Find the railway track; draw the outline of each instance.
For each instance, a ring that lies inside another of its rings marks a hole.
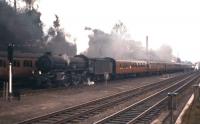
[[[70,88],[71,89],[75,89],[85,87],[85,85],[80,85],[78,86],[63,87],[57,87],[47,88],[41,89],[37,88],[39,89],[24,88],[14,88],[12,89],[17,89],[18,93],[19,91],[21,96],[26,95],[40,94],[42,93],[55,91],[66,90]],[[0,99],[2,96],[3,92],[2,87],[4,86],[1,86],[0,89]],[[127,81],[130,79],[121,79],[121,81]],[[175,74],[175,76],[179,76],[180,75],[182,74]],[[0,81],[0,83],[2,83],[5,81]],[[103,82],[98,82],[98,84],[102,83]],[[111,81],[113,83],[114,81],[115,80]],[[171,76],[169,77],[175,77],[173,76]],[[171,75],[170,73],[169,75]]]
[[[174,112],[174,118],[176,121],[178,117],[182,111],[188,101],[193,93],[193,88],[189,88],[191,89],[187,89],[187,91],[183,92],[182,91],[178,93],[177,98],[176,96],[177,104],[177,108]],[[167,112],[166,116],[161,120],[162,124],[170,124],[170,114],[171,113]],[[197,79],[199,80],[196,80],[194,84],[198,85],[200,81],[200,78]],[[166,114],[166,111],[162,111],[165,112]],[[184,97],[184,98],[182,97],[183,95]]]
[[[199,75],[195,74],[178,82],[146,98],[139,101],[116,113],[96,122],[94,123],[97,124],[136,124],[141,124],[150,123],[155,116],[159,114],[161,110],[167,106],[168,99],[167,94],[170,92],[174,92],[179,93],[180,96],[185,89],[185,88],[193,83],[193,81],[197,79]]]
[[[176,82],[184,77],[188,78],[190,77],[186,77],[186,74],[185,74],[175,77],[162,81],[147,85],[131,90],[123,92],[107,97],[96,100],[86,103],[80,105],[56,112],[48,114],[47,115],[35,118],[22,122],[18,123],[21,124],[29,124],[34,123],[45,124],[49,123],[48,124],[70,123],[74,123],[79,122],[82,120],[89,118],[89,117],[99,113],[110,107],[121,103],[122,102],[129,100],[130,98],[134,99],[133,98],[138,96],[144,93],[158,88],[165,87],[168,85],[172,84],[175,82]]]
[[[64,86],[59,87],[43,88],[42,89],[38,88],[32,89],[32,87],[20,88],[22,87],[18,88],[20,87],[13,87],[13,89],[17,89],[17,91],[20,91],[20,95],[26,95],[39,94],[47,92],[58,91],[62,90],[66,90],[70,88],[71,89],[82,88],[86,86],[86,85],[81,84],[77,86],[62,87]],[[181,75],[180,73],[176,73],[174,74],[165,74],[165,78],[164,76],[165,79],[167,75],[167,78]],[[3,87],[4,86],[0,86],[0,97],[3,97],[1,96],[3,92]],[[112,80],[108,82],[110,83],[117,83],[114,81],[118,81],[119,79],[115,79],[117,80]],[[137,76],[138,80],[140,78],[145,78],[153,77],[155,76],[150,76],[148,77],[140,77],[138,78]],[[122,81],[129,81],[129,79],[120,79]],[[105,83],[106,82],[97,82],[97,86],[99,84]],[[0,80],[0,84],[2,84],[3,85],[4,81],[2,80]]]

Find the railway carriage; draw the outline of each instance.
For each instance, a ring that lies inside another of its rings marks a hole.
[[[130,75],[134,75],[143,74],[147,72],[147,65],[146,61],[130,61],[120,60],[116,60],[116,75],[123,76]]]
[[[26,53],[16,53],[14,54],[13,63],[13,69],[12,67],[13,73],[13,77],[14,79],[30,77],[35,69],[36,69],[35,63],[39,55]],[[7,54],[4,52],[0,52],[0,79],[4,80],[8,80],[8,74],[9,68],[8,63],[9,65],[7,58]]]
[[[0,56],[0,79],[4,79],[6,77],[7,67],[7,63],[5,59],[5,57]]]
[[[156,74],[160,74],[166,72],[166,63],[158,62],[154,62],[156,61],[152,62],[149,62],[148,65],[148,73],[153,74],[158,73]]]

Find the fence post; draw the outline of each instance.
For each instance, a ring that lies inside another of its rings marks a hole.
[[[171,92],[169,92],[168,95],[168,101],[169,99],[168,104],[168,109],[170,112],[170,124],[174,124],[174,113],[173,115],[174,109],[175,111],[177,106],[176,105],[176,97],[177,93]]]
[[[7,82],[3,82],[3,96],[2,94],[3,100],[7,101],[8,100],[9,90],[9,83]]]
[[[9,94],[9,84],[10,83],[6,82],[6,100],[8,100]]]
[[[5,92],[6,88],[5,90],[6,85],[4,81],[3,83],[3,88],[2,97],[4,101],[5,97]]]
[[[194,84],[196,85],[193,85],[194,99],[194,100],[195,103],[199,102],[200,89],[199,91],[200,86],[198,84]]]

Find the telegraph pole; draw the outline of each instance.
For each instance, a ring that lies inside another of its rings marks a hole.
[[[148,64],[149,62],[149,55],[148,44],[149,46],[148,41],[148,36],[146,36],[146,59]]]

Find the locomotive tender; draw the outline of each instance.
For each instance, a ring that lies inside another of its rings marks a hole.
[[[35,73],[35,79],[37,79],[37,82],[39,86],[49,87],[57,85],[61,85],[68,86],[72,84],[77,85],[84,82],[91,81],[95,81],[104,79],[106,77],[110,79],[112,79],[122,77],[126,77],[135,75],[154,74],[158,74],[170,72],[176,72],[180,71],[191,70],[192,69],[192,65],[188,64],[176,63],[156,62],[138,61],[120,60],[116,60],[112,58],[89,58],[83,55],[77,55],[73,57],[66,59],[65,58],[61,56],[57,56],[49,54],[46,54],[40,57],[39,57],[36,63],[37,73]]]

